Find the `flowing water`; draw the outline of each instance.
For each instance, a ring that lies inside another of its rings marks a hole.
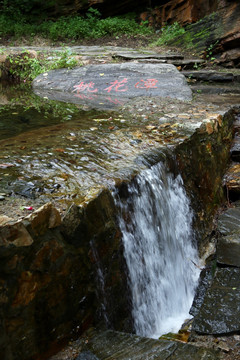
[[[189,200],[184,189],[182,180],[180,176],[174,177],[165,170],[164,165],[160,163],[144,171],[128,187],[128,199],[121,200],[115,197],[121,212],[119,219],[125,251],[125,256],[128,268],[130,286],[132,293],[132,312],[135,330],[138,335],[156,338],[165,333],[178,331],[185,319],[189,317],[188,313],[194,296],[194,291],[199,274],[199,270],[195,265],[198,261],[197,249],[194,245],[194,236],[192,228],[192,220],[193,216]]]

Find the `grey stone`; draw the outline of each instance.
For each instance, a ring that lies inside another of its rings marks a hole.
[[[87,352],[82,352],[81,355],[80,353],[76,359],[77,360],[99,360],[96,356],[89,351],[85,351]]]
[[[240,232],[235,234],[223,237],[218,240],[217,249],[217,259],[218,263],[222,264],[235,266],[240,267]]]
[[[193,302],[191,308],[189,312],[192,316],[196,316],[200,309],[204,300],[204,297],[207,290],[211,283],[213,276],[213,272],[211,268],[212,267],[210,267],[203,269],[201,272],[198,284],[195,294]]]
[[[229,208],[226,212],[220,215],[218,221],[218,231],[223,235],[227,235],[240,231],[240,208]]]
[[[201,347],[196,347],[190,344],[184,344],[179,342],[164,340],[158,340],[141,337],[134,335],[108,330],[109,331],[93,332],[88,338],[88,342],[87,346],[95,355],[101,359],[105,359],[112,360],[116,359],[121,360],[127,360],[131,359],[142,360],[150,359],[161,360],[212,360],[219,359],[219,352]]]
[[[240,326],[240,268],[218,268],[215,275],[212,283],[206,294],[202,305],[199,312],[194,319],[192,328],[197,332],[203,334],[223,334],[235,332],[240,332]]]
[[[149,64],[123,63],[121,64],[111,64],[93,65],[77,68],[71,70],[63,69],[51,71],[40,75],[33,81],[33,88],[36,94],[45,97],[47,96],[52,99],[57,99],[74,103],[89,102],[91,106],[98,108],[103,103],[107,101],[111,103],[121,104],[122,100],[145,96],[150,97],[154,96],[174,98],[182,100],[191,100],[191,91],[187,84],[184,76],[171,64]]]
[[[116,52],[113,56],[113,58],[121,58],[127,60],[146,59],[151,59],[156,58],[154,59],[171,60],[181,60],[185,57],[183,55],[179,54],[161,54],[150,52],[143,53],[139,53],[135,51],[130,51],[126,52]]]
[[[196,71],[183,71],[183,74],[187,77],[198,80],[198,81],[217,82],[230,82],[234,81],[234,77],[233,73],[227,73],[214,71],[204,70],[200,71],[194,70]]]
[[[235,161],[240,162],[240,136],[238,136],[236,135],[233,142],[231,150],[230,149],[232,159]]]
[[[228,84],[221,84],[214,83],[207,85],[209,84],[201,84],[197,82],[197,83],[190,84],[191,90],[194,92],[192,93],[211,94],[221,95],[224,94],[228,94],[231,96],[232,94],[236,94],[236,95],[240,94],[240,88],[237,84],[237,86],[231,85],[234,83]]]

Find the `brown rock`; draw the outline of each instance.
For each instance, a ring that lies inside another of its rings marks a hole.
[[[13,220],[14,219],[7,217],[9,216],[1,215],[0,218],[0,226],[1,226]]]
[[[22,223],[23,222],[17,222],[13,224],[6,224],[2,226],[0,226],[0,246],[5,246],[14,245],[18,247],[25,246],[30,246],[33,242],[33,240],[29,233],[25,227]]]
[[[206,123],[206,131],[209,135],[213,133],[214,132],[214,128],[212,123],[211,122],[207,122],[209,123]]]
[[[47,203],[38,209],[28,216],[25,218],[31,223],[31,227],[35,235],[40,235],[46,232],[47,229],[56,227],[60,225],[61,223],[61,216],[59,212],[51,203]]]
[[[21,275],[19,279],[18,291],[13,301],[12,306],[26,306],[35,298],[37,291],[50,282],[51,279],[49,274],[44,274],[44,276],[42,276],[38,274],[34,274],[30,271],[26,271],[21,273]]]
[[[31,268],[31,269],[36,270],[44,270],[47,264],[48,267],[53,263],[60,257],[62,256],[64,252],[63,248],[56,240],[52,240],[44,243],[41,249],[37,252],[36,257]]]

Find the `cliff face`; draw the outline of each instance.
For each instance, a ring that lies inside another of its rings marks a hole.
[[[219,62],[224,62],[231,66],[239,66],[240,42],[240,4],[238,0],[201,0],[197,1],[193,0],[172,0],[163,5],[156,6],[155,9],[141,14],[141,20],[148,20],[151,25],[159,28],[166,24],[171,24],[177,22],[182,25],[193,24],[210,14],[215,15],[204,19],[204,22],[200,22],[192,28],[193,36],[209,29],[210,33],[204,40],[205,44],[201,44],[202,50],[212,44],[218,44],[214,52],[222,54]]]

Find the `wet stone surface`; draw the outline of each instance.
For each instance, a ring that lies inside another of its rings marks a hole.
[[[194,318],[193,329],[199,333],[206,334],[225,334],[240,331],[240,304],[239,300],[240,296],[240,268],[218,268],[214,277],[213,281],[204,298],[204,300],[199,312]]]
[[[113,186],[117,180],[130,179],[133,174],[146,167],[151,159],[155,162],[161,158],[162,154],[168,147],[177,145],[193,134],[196,129],[208,122],[214,125],[209,125],[207,131],[214,132],[221,123],[221,116],[223,109],[215,105],[195,104],[172,99],[148,98],[141,97],[126,104],[116,112],[110,111],[94,112],[84,105],[78,106],[51,101],[43,98],[43,109],[38,102],[36,107],[28,105],[26,111],[11,103],[4,106],[4,111],[0,113],[4,122],[6,117],[12,115],[11,126],[6,123],[0,144],[1,148],[0,163],[0,172],[1,192],[4,199],[0,203],[0,214],[22,216],[27,214],[27,210],[19,210],[23,206],[31,206],[35,208],[49,201],[53,201],[61,210],[66,209],[69,204],[73,202],[78,204],[97,193],[102,186]],[[20,119],[23,115],[29,120],[24,128]],[[40,107],[40,116],[36,116],[36,108]],[[13,137],[12,128],[16,128],[17,135]],[[46,103],[46,114],[43,110]],[[31,101],[34,105],[35,98]]]
[[[178,342],[163,340],[157,340],[140,337],[135,335],[122,333],[113,331],[92,331],[90,330],[80,339],[73,343],[63,351],[49,359],[52,360],[73,360],[77,355],[81,358],[81,353],[85,354],[87,349],[100,360],[122,360],[133,359],[144,360],[148,359],[165,360],[184,360],[188,359],[195,360],[213,360],[220,359],[219,351],[182,343]],[[95,359],[93,356],[88,359]]]

